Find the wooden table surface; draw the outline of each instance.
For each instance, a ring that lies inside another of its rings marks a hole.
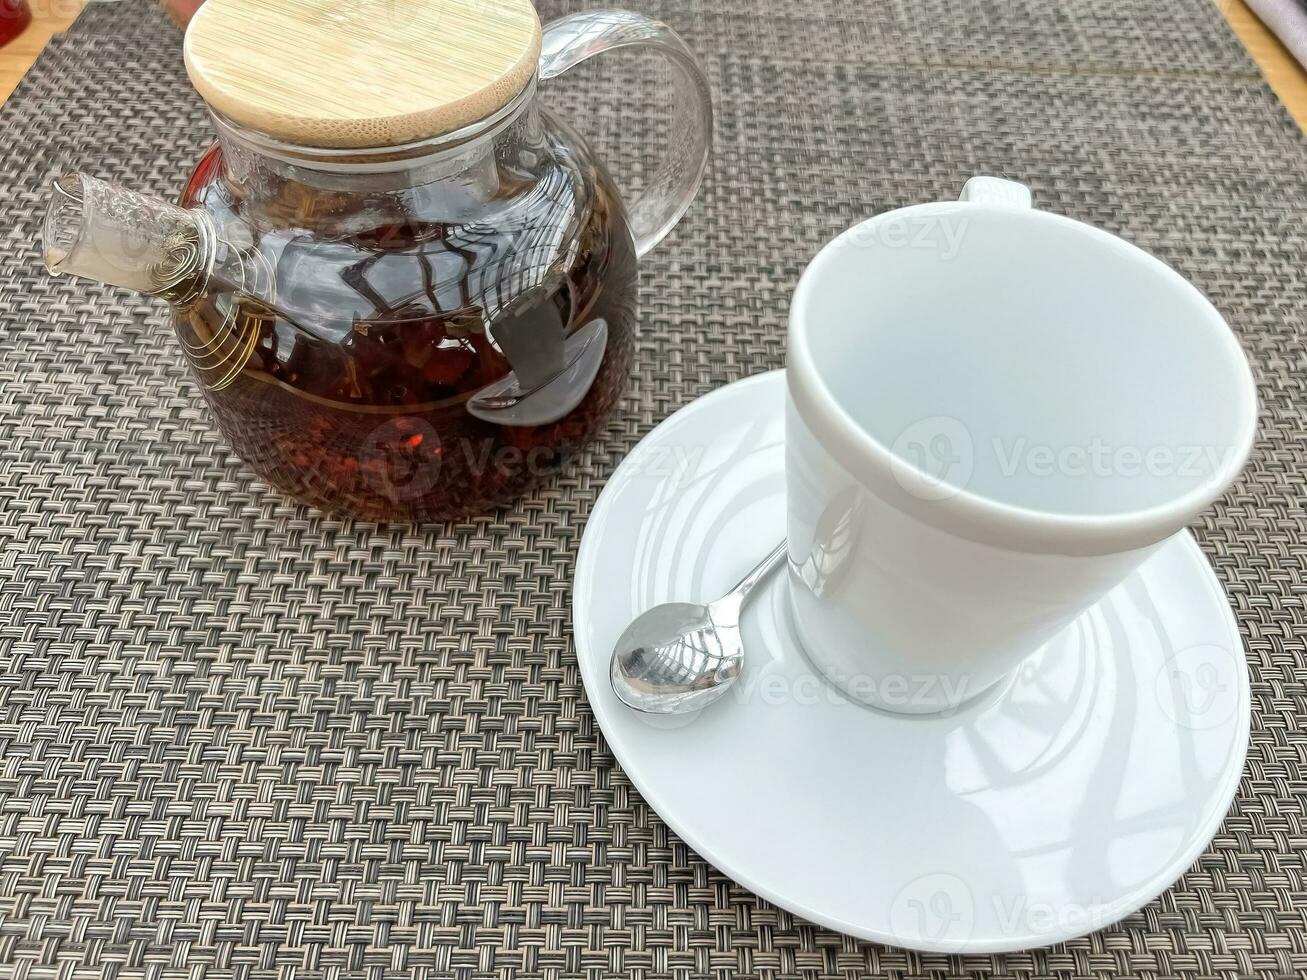
[[[1267,81],[1302,129],[1307,132],[1307,72],[1269,29],[1260,21],[1243,0],[1217,0],[1217,5],[1262,72]]]
[[[50,37],[66,28],[76,17],[89,0],[29,0],[33,17],[32,22],[25,31],[0,49],[0,104],[5,101],[44,48]]]
[[[1243,0],[1214,0],[1260,68],[1270,85],[1302,128],[1307,132],[1307,72],[1250,10]],[[34,21],[25,32],[0,50],[0,102],[6,100],[43,48],[50,37],[70,24],[88,0],[30,0]]]

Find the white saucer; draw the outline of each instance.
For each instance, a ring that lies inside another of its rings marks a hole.
[[[676,413],[647,436],[610,479],[585,527],[573,593],[577,655],[591,704],[616,758],[652,808],[702,857],[765,898],[814,922],[866,939],[933,952],[998,952],[1059,942],[1102,928],[1147,903],[1174,882],[1202,852],[1226,813],[1237,787],[1247,744],[1250,705],[1242,643],[1222,589],[1192,538],[1182,534],[1005,682],[949,717],[894,716],[854,704],[818,678],[792,636],[782,572],[754,599],[744,618],[747,664],[738,688],[696,717],[662,718],[638,714],[618,702],[607,681],[611,645],[635,615],[664,600],[711,600],[729,587],[784,534],[783,374],[777,371],[725,387]]]

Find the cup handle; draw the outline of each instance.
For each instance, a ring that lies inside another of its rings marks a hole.
[[[964,202],[976,203],[1006,208],[1027,209],[1032,208],[1032,197],[1029,188],[1024,184],[1006,179],[988,176],[972,176],[965,184],[959,199]]]
[[[541,80],[554,78],[595,55],[618,48],[637,47],[663,54],[674,68],[673,98],[677,116],[669,130],[670,136],[660,167],[637,198],[625,203],[638,257],[647,253],[675,226],[694,198],[706,169],[712,137],[713,111],[706,75],[693,54],[677,33],[663,23],[640,14],[619,10],[603,10],[566,15],[544,26],[539,71]]]

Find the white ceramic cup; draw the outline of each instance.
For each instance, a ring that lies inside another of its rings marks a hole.
[[[944,711],[983,693],[1104,595],[1225,492],[1243,468],[1255,437],[1257,410],[1254,382],[1241,348],[1221,316],[1196,288],[1159,260],[1103,230],[1034,208],[1023,184],[979,176],[966,183],[961,201],[914,206],[879,215],[841,234],[815,257],[802,277],[791,306],[787,374],[787,477],[791,607],[797,632],[812,662],[850,697],[887,710],[916,713]]]

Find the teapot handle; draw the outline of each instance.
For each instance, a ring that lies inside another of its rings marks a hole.
[[[661,22],[637,13],[620,10],[603,10],[570,14],[544,25],[539,72],[541,80],[554,78],[595,55],[618,48],[637,47],[663,54],[675,70],[673,98],[677,114],[660,168],[635,200],[627,203],[627,212],[638,257],[647,253],[676,225],[695,196],[706,169],[712,136],[713,110],[706,75],[693,54],[677,33]]]

